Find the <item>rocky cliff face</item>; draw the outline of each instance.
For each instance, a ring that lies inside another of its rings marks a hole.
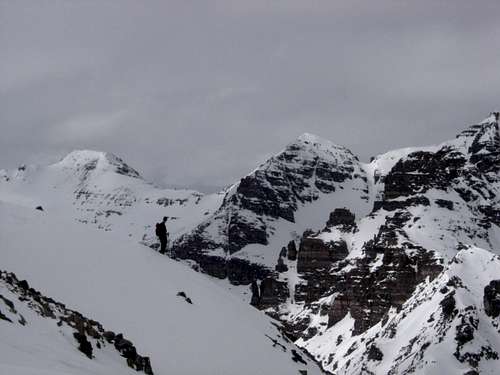
[[[440,373],[477,374],[494,374],[498,370],[500,342],[498,317],[488,316],[482,300],[484,295],[490,292],[484,287],[495,283],[498,274],[499,258],[487,251],[469,246],[459,251],[455,256],[433,280],[419,284],[409,299],[398,308],[391,308],[378,323],[371,328],[357,335],[350,335],[356,321],[349,314],[321,335],[299,339],[299,343],[310,350],[317,352],[316,358],[321,360],[326,369],[336,374],[411,374],[416,373],[435,374]]]
[[[228,190],[220,208],[193,231],[182,236],[173,244],[178,257],[197,260],[224,254],[222,258],[227,259],[249,245],[269,246],[273,238],[280,235],[279,231],[283,225],[293,228],[302,209],[314,203],[320,204],[327,197],[344,190],[349,190],[361,201],[368,203],[368,185],[364,170],[356,157],[349,150],[309,134],[304,134],[295,141]],[[207,272],[217,277],[224,276],[224,272],[215,274],[209,268],[201,267]],[[252,279],[246,280],[234,280],[238,283],[248,284]],[[254,278],[260,278],[255,273]]]
[[[465,130],[454,139],[435,146],[394,151],[377,157],[369,164],[362,165],[349,151],[310,137],[301,138],[230,189],[220,209],[193,232],[180,238],[176,246],[182,257],[194,259],[198,257],[213,258],[212,253],[224,254],[216,263],[227,265],[230,259],[243,258],[249,262],[244,268],[248,270],[252,263],[259,267],[258,271],[246,272],[244,279],[232,278],[231,283],[244,284],[252,283],[252,304],[283,322],[289,336],[308,349],[327,369],[337,371],[339,358],[333,351],[325,357],[319,354],[323,349],[309,344],[334,331],[340,332],[338,340],[352,342],[386,320],[392,311],[400,311],[419,286],[436,279],[457,252],[471,245],[498,252],[499,234],[500,165],[498,115],[494,113],[486,120]],[[337,202],[329,207],[330,214],[322,213],[324,225],[313,226],[299,235],[288,227],[288,237],[279,235],[281,220],[293,224],[301,208],[317,201],[327,202],[325,196],[339,194],[347,189],[358,192],[356,199]],[[275,264],[269,264],[266,256],[251,258],[256,249],[275,253]],[[379,348],[372,346],[368,351],[370,358],[380,358]],[[216,273],[202,266],[205,271],[217,277],[225,278],[228,272]],[[371,206],[368,210],[360,210],[358,204],[361,200]],[[351,322],[348,329],[339,329],[347,319]],[[272,240],[276,237],[283,238],[278,247]],[[494,292],[488,291],[489,300],[495,301]],[[293,250],[293,246],[299,249],[296,255]]]
[[[343,332],[341,336],[357,337],[384,321],[392,311],[399,311],[418,286],[436,278],[446,263],[459,251],[471,245],[498,252],[498,222],[496,218],[499,206],[499,144],[498,115],[494,114],[489,119],[464,131],[454,140],[423,150],[415,150],[399,157],[386,172],[377,168],[387,164],[383,154],[366,169],[373,170],[375,197],[372,213],[358,220],[355,230],[331,219],[322,231],[304,236],[302,241],[297,268],[301,280],[295,287],[295,306],[300,300],[299,310],[284,304],[274,309],[273,314],[284,320],[291,336],[308,346],[312,352],[322,350],[306,343],[318,341],[320,336],[337,330],[347,318],[351,323],[348,332]],[[323,357],[325,367],[338,372],[340,356],[332,352],[328,358]],[[333,258],[332,245],[342,243],[347,242],[348,255],[343,258]],[[494,301],[494,285],[487,288],[488,301]],[[376,349],[372,349],[373,356],[377,357]],[[326,258],[331,264],[324,264]]]

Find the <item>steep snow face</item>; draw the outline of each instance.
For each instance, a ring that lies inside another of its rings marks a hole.
[[[190,190],[160,189],[143,180],[137,172],[118,157],[109,153],[87,150],[73,151],[59,162],[49,166],[23,166],[14,171],[4,172],[4,179],[0,178],[0,194],[28,207],[40,206],[46,211],[55,214],[67,215],[83,223],[87,223],[104,230],[115,230],[135,241],[151,245],[157,241],[154,235],[154,223],[164,216],[169,216],[168,229],[173,239],[194,227],[208,215],[220,206],[223,196],[219,194],[204,195],[198,192]]]
[[[323,362],[325,368],[337,374],[435,374],[452,373],[463,374],[468,373],[497,374],[499,366],[500,335],[498,331],[500,324],[500,317],[488,315],[485,309],[485,289],[493,281],[500,277],[500,258],[482,249],[472,247],[459,251],[439,276],[420,285],[409,300],[404,304],[399,312],[391,310],[383,321],[361,335],[352,336],[349,330],[352,326],[352,319],[348,316],[341,322],[330,328],[321,336],[316,336],[303,342],[303,346],[316,353],[318,358]]]
[[[3,201],[0,205],[0,230],[2,267],[16,273],[19,278],[26,278],[44,294],[48,294],[86,315],[94,318],[113,331],[121,332],[137,346],[138,350],[149,355],[155,374],[196,374],[200,373],[235,374],[298,374],[300,370],[307,370],[307,374],[319,374],[319,369],[300,350],[294,347],[264,315],[252,309],[207,277],[113,232],[98,231],[91,227],[81,225],[64,216],[30,209]],[[74,340],[69,340],[65,331],[57,333],[56,323],[36,318],[26,312],[26,319],[34,325],[13,328],[9,322],[0,321],[0,346],[14,356],[0,355],[0,369],[9,369],[20,375],[32,374],[38,364],[41,370],[76,374],[85,373],[128,374],[125,366],[119,373],[118,358],[102,354],[91,360],[76,352]],[[63,372],[70,366],[78,367],[73,371]],[[21,342],[27,336],[34,338],[26,343]],[[27,364],[27,368],[18,367],[22,363]],[[19,311],[25,313],[24,307],[19,307]],[[21,302],[15,301],[16,305],[23,306]]]
[[[221,207],[204,221],[193,231],[181,237],[175,245],[177,253],[182,257],[198,260],[204,256],[203,263],[212,263],[205,256],[217,256],[224,259],[236,258],[273,268],[278,258],[281,247],[288,242],[299,238],[305,229],[322,227],[332,208],[348,205],[357,215],[364,215],[371,209],[369,197],[368,182],[364,170],[356,157],[347,149],[310,134],[304,134],[258,168],[230,188]],[[224,276],[224,271],[217,270],[217,276]],[[231,280],[235,282],[249,282],[245,275],[245,280]],[[207,272],[211,272],[210,268],[206,268]]]

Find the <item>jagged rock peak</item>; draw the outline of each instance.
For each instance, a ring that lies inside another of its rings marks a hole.
[[[480,123],[481,125],[484,124],[498,123],[500,115],[500,112],[491,112],[489,116],[484,120],[481,122]]]
[[[331,141],[321,137],[314,134],[308,133],[306,132],[299,136],[297,139],[298,142],[302,142],[306,143],[309,142],[315,144],[323,144],[328,143],[326,144],[331,144]]]
[[[344,159],[345,158],[359,160],[350,150],[343,146],[338,145],[326,139],[310,133],[304,133],[296,139],[288,144],[285,149],[276,156],[278,158],[283,155],[291,152],[302,158],[307,159],[317,157],[325,160],[338,161],[338,158]]]
[[[489,116],[485,119],[477,124],[475,124],[466,129],[457,135],[457,138],[468,137],[477,137],[478,135],[482,136],[487,135],[493,136],[498,133],[498,123],[500,115],[500,112],[491,112]]]
[[[344,150],[349,151],[345,146],[338,145],[327,139],[307,132],[301,135],[294,141],[288,145],[301,144],[305,144],[314,147],[322,149],[340,149]]]
[[[108,170],[110,169],[116,173],[136,178],[141,178],[140,174],[134,169],[127,164],[119,157],[111,153],[92,150],[74,150],[67,155],[59,162],[56,165],[60,167],[74,169],[79,169],[83,167],[87,169],[95,169]]]

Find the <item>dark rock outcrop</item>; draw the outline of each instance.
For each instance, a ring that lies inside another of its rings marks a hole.
[[[456,302],[454,297],[454,293],[451,293],[445,297],[440,303],[441,308],[444,316],[447,318],[451,317],[454,314],[455,310]]]
[[[24,303],[37,314],[45,318],[57,320],[57,326],[61,326],[66,325],[74,330],[73,336],[78,344],[78,349],[86,356],[93,360],[95,351],[100,349],[108,343],[113,343],[116,349],[126,360],[128,366],[138,371],[143,372],[148,375],[153,375],[153,371],[151,365],[149,357],[145,357],[138,354],[136,348],[130,341],[125,339],[122,334],[116,334],[111,331],[106,331],[101,324],[80,314],[79,312],[69,309],[63,304],[43,295],[38,291],[30,287],[27,281],[18,279],[14,273],[0,271],[0,283],[7,287],[11,293],[18,295],[18,301],[15,303]],[[18,317],[17,323],[22,325],[30,325],[17,311],[13,302],[0,295],[3,302],[9,306],[10,312]],[[12,324],[16,323],[11,319],[9,319]]]
[[[73,335],[76,341],[77,341],[79,345],[78,349],[83,353],[89,358],[92,359],[93,357],[93,348],[91,344],[88,340],[85,334],[77,331],[73,333]]]
[[[327,222],[327,227],[335,226],[339,226],[346,230],[350,230],[351,228],[355,226],[355,216],[349,209],[345,208],[337,208],[331,213]]]
[[[289,242],[287,246],[288,254],[288,260],[294,261],[297,260],[297,248],[295,242],[293,240]]]
[[[332,265],[334,263],[345,258],[348,254],[347,244],[343,240],[326,243],[320,239],[312,237],[302,238],[299,250],[297,264],[297,270],[299,273],[312,272],[322,269],[328,271]]]
[[[284,262],[283,258],[281,256],[278,258],[278,262],[276,266],[275,265],[275,270],[280,273],[288,271],[288,267]]]
[[[492,280],[484,289],[484,295],[483,300],[485,312],[488,316],[495,318],[500,315],[500,280]]]
[[[403,244],[403,248],[393,240],[393,235],[399,225],[399,217],[392,221],[388,220],[387,225],[382,226],[375,239],[365,244],[366,257],[358,259],[355,266],[349,272],[337,274],[333,269],[328,284],[335,287],[330,287],[328,293],[339,292],[332,305],[329,314],[329,326],[338,322],[349,312],[355,321],[353,334],[360,334],[380,321],[391,307],[400,308],[413,292],[418,284],[428,277],[432,279],[438,275],[442,268],[433,258],[432,253],[408,243]],[[373,270],[373,263],[378,256],[382,256],[382,261],[377,268]],[[338,269],[342,269],[341,263]],[[391,275],[390,279],[387,275]]]
[[[289,292],[287,283],[279,281],[271,277],[263,279],[260,285],[260,297],[257,305],[259,309],[265,309],[271,307],[273,307],[285,302],[289,296]]]
[[[253,280],[251,284],[251,294],[252,292],[250,304],[253,306],[257,307],[259,306],[260,296],[260,292],[259,287],[256,280]]]
[[[383,358],[383,354],[379,348],[375,345],[371,345],[369,349],[368,350],[368,354],[367,356],[368,360],[379,361],[381,361]]]
[[[256,263],[252,263],[244,259],[233,257],[229,259],[217,256],[213,256],[203,252],[198,253],[185,248],[180,248],[178,247],[176,251],[176,256],[181,259],[188,259],[195,260],[201,270],[211,276],[221,279],[227,278],[234,285],[248,285],[254,280],[258,279],[262,280],[270,275],[271,271],[265,267]]]

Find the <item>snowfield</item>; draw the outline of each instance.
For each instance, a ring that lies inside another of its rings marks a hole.
[[[101,231],[74,223],[71,218],[20,206],[15,203],[0,201],[0,228],[2,268],[26,279],[41,292],[63,302],[72,308],[96,320],[116,332],[123,332],[137,347],[141,354],[150,356],[155,374],[297,374],[300,369],[307,369],[309,375],[321,372],[304,354],[299,354],[307,365],[292,360],[292,345],[280,336],[279,332],[263,314],[249,307],[207,277],[149,249],[110,232]],[[21,375],[49,373],[80,374],[130,374],[128,367],[107,366],[112,358],[89,360],[76,350],[76,343],[70,342],[64,346],[64,339],[48,329],[40,322],[31,330],[27,327],[12,328],[10,323],[0,319],[0,373]],[[182,291],[192,300],[192,305],[176,294]],[[278,340],[275,346],[272,340]]]

